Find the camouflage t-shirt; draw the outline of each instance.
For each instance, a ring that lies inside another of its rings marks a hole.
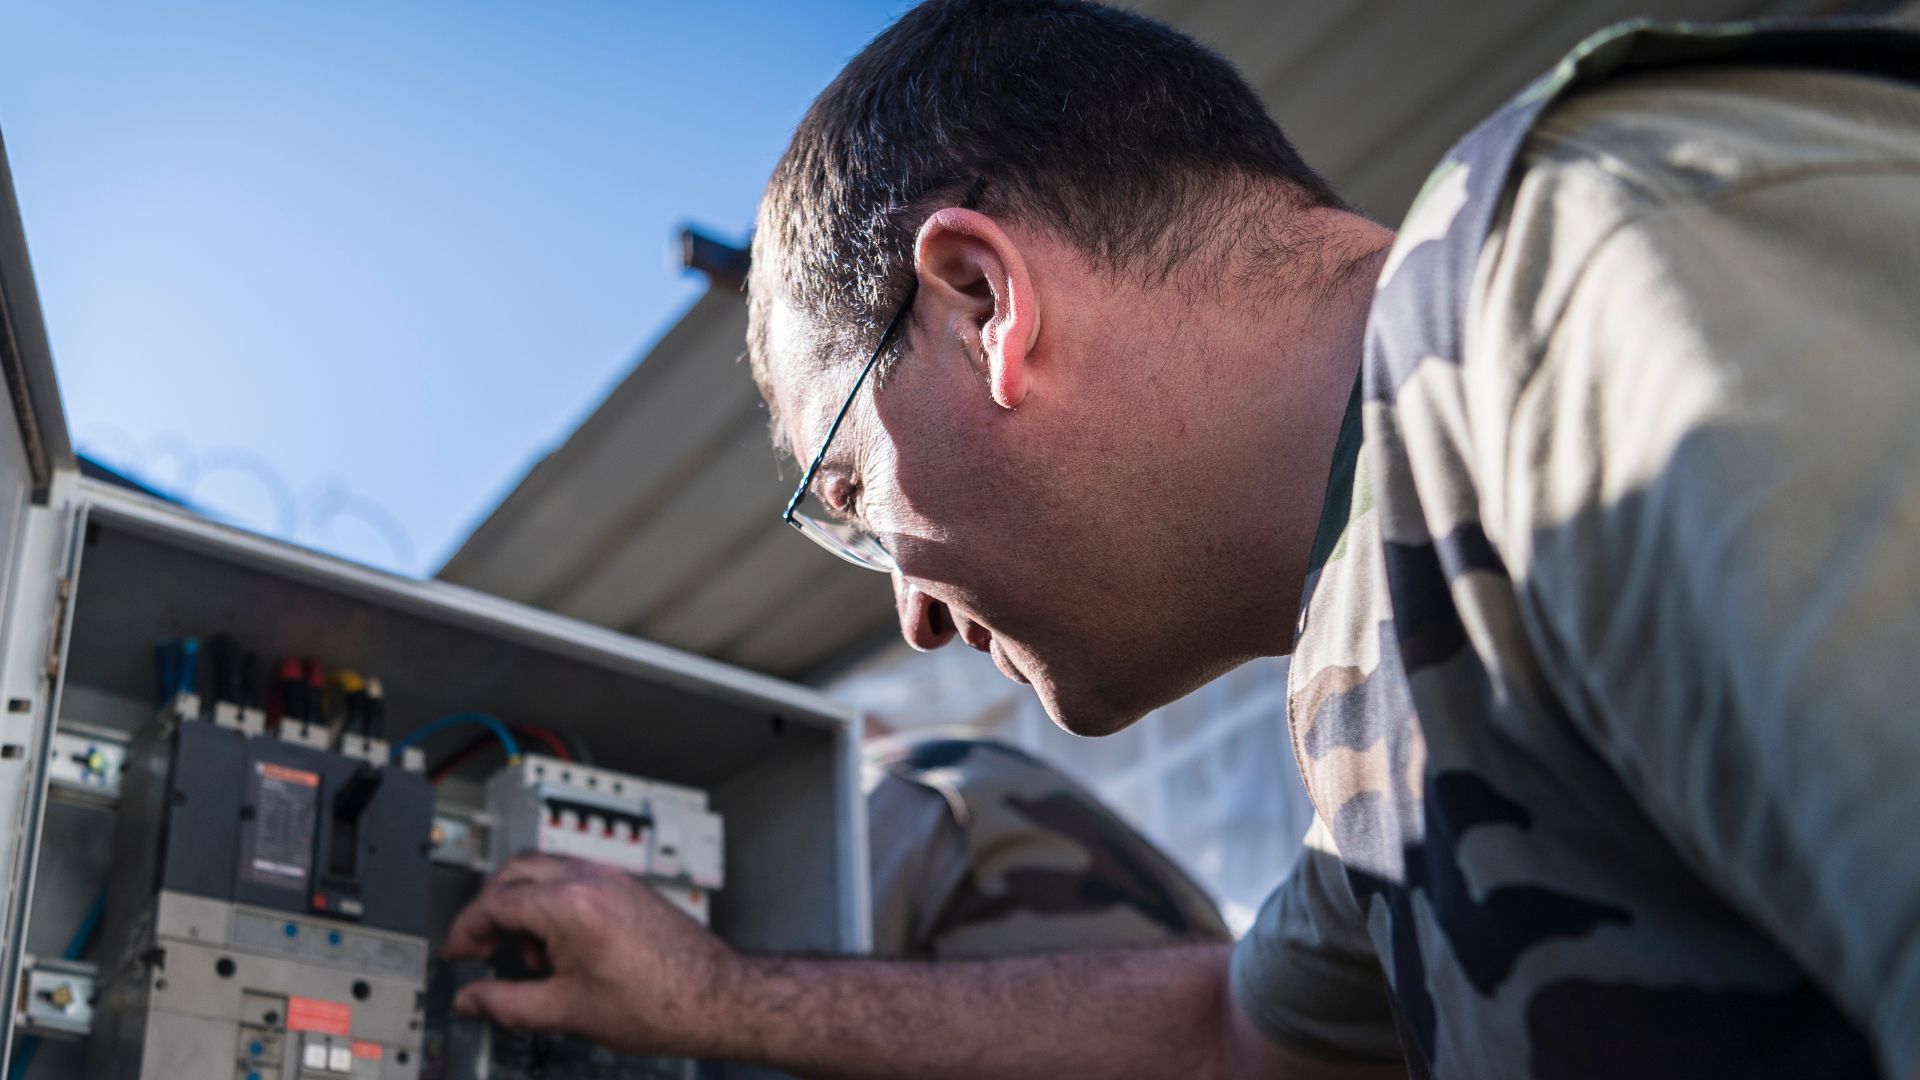
[[[1414,1076],[1657,1078],[1920,1075],[1920,209],[1920,90],[1895,79],[1776,67],[1715,67],[1619,77],[1557,103],[1535,126],[1510,174],[1442,167],[1409,218],[1382,273],[1364,378],[1342,435],[1291,669],[1289,725],[1319,818],[1305,858],[1234,953],[1235,999],[1273,1040],[1322,1057],[1404,1058]],[[1494,229],[1468,254],[1472,288],[1458,347],[1385,357],[1379,344],[1421,300],[1394,294],[1444,242],[1464,206],[1499,195]]]
[[[1155,847],[1074,782],[1016,748],[979,739],[910,736],[882,741],[865,754],[874,919],[874,951],[881,955],[934,959],[980,958],[1042,952],[1231,941],[1231,936],[1205,893]]]

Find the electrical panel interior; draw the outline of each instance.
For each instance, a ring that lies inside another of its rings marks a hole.
[[[687,915],[743,947],[855,952],[865,944],[848,718],[806,693],[607,635],[420,583],[395,583],[251,537],[246,552],[224,550],[228,532],[114,493],[91,492],[82,574],[75,576],[59,707],[38,750],[43,795],[14,968],[18,978],[7,1078],[255,1080],[689,1080],[765,1074],[741,1067],[622,1054],[575,1037],[509,1030],[453,1014],[453,993],[477,977],[540,978],[504,954],[491,964],[441,963],[436,952],[447,925],[492,869],[519,850],[599,861],[647,882]]]

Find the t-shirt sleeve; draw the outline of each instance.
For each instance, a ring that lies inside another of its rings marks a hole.
[[[1280,1046],[1311,1057],[1334,1060],[1395,1062],[1402,1057],[1385,981],[1362,916],[1326,826],[1316,819],[1296,868],[1265,901],[1253,926],[1234,948],[1230,982],[1237,1005],[1259,1031]]]
[[[1891,1076],[1920,1076],[1920,636],[1920,213],[1920,161],[1911,170],[1813,171],[1654,211],[1615,230],[1587,258],[1506,426],[1501,540],[1530,631],[1562,701],[1679,851],[1740,911],[1775,938],[1872,1038]]]
[[[926,959],[937,955],[934,921],[968,871],[969,855],[964,833],[946,802],[936,792],[897,776],[877,765],[869,770],[867,797],[870,875],[874,955]]]

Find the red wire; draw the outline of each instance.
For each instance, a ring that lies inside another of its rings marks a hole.
[[[550,729],[524,725],[515,725],[513,729],[517,734],[538,742],[551,751],[553,755],[563,760],[572,760],[572,755],[564,740]],[[429,777],[430,782],[437,783],[463,766],[475,757],[493,748],[494,744],[490,742],[482,742],[451,759],[432,772]]]
[[[542,743],[550,749],[557,758],[570,761],[573,756],[564,740],[553,731],[540,727],[525,725],[517,725],[515,731]]]
[[[474,746],[446,762],[430,774],[429,779],[431,783],[436,783],[457,770],[478,755],[491,749],[494,744],[490,743],[482,743]]]

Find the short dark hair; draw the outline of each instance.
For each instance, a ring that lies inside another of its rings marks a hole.
[[[957,202],[976,181],[984,181],[980,210],[1045,226],[1086,253],[1097,266],[1166,277],[1211,240],[1226,207],[1251,194],[1277,191],[1304,206],[1338,206],[1334,192],[1300,157],[1253,91],[1225,59],[1176,30],[1144,16],[1084,0],[929,0],[912,9],[859,53],[812,104],[771,176],[759,210],[753,253],[753,367],[765,388],[765,305],[779,296],[833,336],[828,348],[870,344],[910,283],[914,235],[931,211]]]

